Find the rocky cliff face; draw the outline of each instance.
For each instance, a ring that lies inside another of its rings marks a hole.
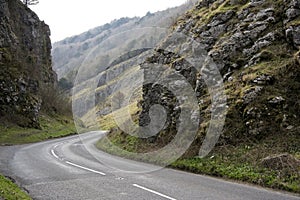
[[[51,67],[51,50],[50,31],[48,26],[43,22],[39,20],[38,16],[18,0],[1,0],[0,3],[0,86],[0,114],[1,120],[5,120],[12,121],[22,126],[38,127],[38,117],[42,102],[41,94],[43,89],[47,86],[53,86],[56,80],[56,76]]]
[[[148,60],[144,66],[145,72],[145,80],[151,79],[153,67],[159,65],[167,66],[183,76],[191,84],[197,96],[200,109],[200,128],[196,139],[187,155],[197,155],[210,124],[215,110],[220,108],[213,105],[206,81],[215,81],[214,71],[205,64],[199,71],[184,58],[196,52],[195,43],[205,50],[214,63],[223,78],[224,88],[227,98],[226,105],[219,101],[218,106],[226,107],[227,113],[224,129],[218,144],[237,144],[244,141],[260,141],[272,137],[280,138],[284,135],[295,136],[299,133],[300,123],[299,119],[300,107],[298,96],[300,87],[300,65],[299,60],[300,38],[300,0],[202,0],[190,11],[181,18],[174,27],[174,31]],[[176,124],[180,123],[178,99],[165,88],[159,87],[157,82],[143,87],[143,109],[140,115],[140,125],[146,126],[150,123],[149,110],[155,104],[163,105],[168,113],[168,117],[165,128],[149,141],[165,145],[174,138],[178,130]],[[286,151],[299,151],[299,140],[294,140],[291,145],[284,147]],[[179,35],[184,35],[183,39]]]
[[[157,163],[194,172],[240,180],[280,189],[299,192],[299,184],[300,120],[299,116],[300,110],[299,94],[300,88],[300,53],[299,49],[300,7],[300,0],[200,0],[193,9],[184,14],[175,24],[172,31],[147,59],[142,65],[144,81],[143,90],[143,99],[139,104],[139,111],[128,116],[140,126],[131,128],[131,120],[118,121],[118,127],[111,130],[107,137],[99,141],[98,147],[111,153],[139,160]],[[114,119],[123,117],[123,112],[115,114]]]

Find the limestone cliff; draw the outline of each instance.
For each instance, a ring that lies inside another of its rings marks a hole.
[[[300,142],[299,138],[300,124],[299,118],[300,108],[299,100],[300,80],[300,0],[201,0],[194,7],[179,19],[173,27],[173,31],[156,49],[154,54],[147,59],[141,67],[144,71],[144,79],[147,84],[143,84],[143,99],[140,104],[140,113],[133,116],[141,127],[148,127],[156,116],[151,118],[151,107],[158,104],[163,106],[166,112],[166,122],[159,133],[147,139],[137,139],[121,131],[113,130],[109,136],[111,141],[125,149],[135,149],[139,152],[146,152],[159,149],[167,145],[190,126],[186,126],[186,129],[179,129],[185,119],[192,119],[197,115],[199,119],[199,127],[192,144],[183,157],[191,157],[199,155],[199,149],[203,150],[205,138],[213,141],[208,144],[215,147],[211,154],[221,148],[231,146],[255,146],[266,153],[258,156],[248,162],[258,162],[267,155],[271,154],[289,153],[293,155],[300,151],[299,147]],[[194,92],[199,109],[200,114],[180,116],[186,105],[182,105],[183,99],[174,89],[185,85],[189,85]],[[218,127],[221,123],[222,127],[219,130],[220,135],[208,134],[208,130]],[[224,86],[221,89],[226,97],[222,99],[215,87],[220,83]],[[185,80],[174,81],[175,77],[180,77]],[[249,150],[249,154],[256,156],[255,152]],[[139,141],[135,143],[127,142],[134,139]],[[221,118],[225,119],[223,124]],[[215,89],[217,92],[212,94]]]
[[[51,53],[50,28],[42,21],[40,21],[37,15],[18,0],[1,0],[0,3],[0,115],[1,121],[12,121],[22,126],[39,127],[38,118],[42,103],[41,95],[43,88],[54,85],[56,81],[56,76],[51,67]]]
[[[174,27],[174,31],[161,46],[157,47],[157,52],[149,59],[147,63],[166,65],[184,76],[193,87],[198,97],[201,115],[201,122],[197,137],[188,154],[197,155],[212,118],[215,109],[221,109],[212,105],[206,81],[203,77],[214,79],[214,71],[206,66],[197,71],[185,58],[195,51],[195,42],[208,53],[207,54],[214,62],[223,78],[225,92],[227,96],[227,104],[218,103],[222,106],[227,106],[227,114],[225,126],[218,144],[237,144],[244,141],[257,141],[264,140],[270,137],[281,137],[285,135],[296,136],[299,132],[300,125],[299,120],[300,105],[298,100],[300,75],[299,64],[300,32],[300,0],[242,0],[238,1],[228,0],[202,0],[190,11],[183,16]],[[168,111],[168,120],[164,130],[153,138],[156,143],[165,145],[164,141],[170,141],[177,132],[176,125],[179,119],[176,98],[169,91],[162,88],[157,88],[157,83],[144,86],[143,105],[143,110],[140,116],[140,123],[143,127],[149,123],[149,109],[153,104],[163,104]],[[296,147],[300,140],[293,140],[291,147],[286,146],[285,150],[289,152],[292,145],[294,152],[300,149]],[[153,70],[145,65],[145,80],[149,79]],[[177,35],[185,35],[184,40]]]

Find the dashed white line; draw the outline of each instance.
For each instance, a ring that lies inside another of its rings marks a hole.
[[[106,174],[102,172],[97,171],[86,167],[81,166],[71,162],[67,161],[66,162],[66,163],[75,167],[86,170],[87,171],[88,171],[99,174],[103,176],[107,175]]]
[[[133,184],[133,186],[138,188],[149,192],[160,196],[170,200],[176,200],[176,199],[171,197],[158,192],[147,188],[139,185],[137,184]]]
[[[106,174],[102,172],[98,171],[85,167],[79,165],[68,161],[64,162],[66,163],[73,166],[74,167],[75,167],[91,172],[99,174],[103,176],[107,175]],[[61,144],[58,144],[54,146],[52,150],[51,148],[51,153],[56,159],[60,159],[58,155],[55,153],[54,149],[55,149]]]

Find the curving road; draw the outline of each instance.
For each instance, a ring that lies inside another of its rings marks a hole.
[[[157,200],[232,200],[295,200],[300,198],[295,196],[261,188],[229,182],[218,179],[193,174],[170,169],[160,169],[156,166],[151,165],[128,160],[117,157],[101,152],[94,147],[94,143],[103,136],[104,132],[92,132],[79,136],[75,136],[34,144],[18,146],[4,147],[0,147],[0,172],[13,178],[35,199],[48,200],[82,200],[87,199],[94,200],[114,200],[118,199],[123,200]],[[128,171],[136,172],[149,171],[144,173],[128,173]],[[119,168],[123,170],[115,169]]]

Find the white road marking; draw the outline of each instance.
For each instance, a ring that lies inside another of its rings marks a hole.
[[[138,188],[149,192],[160,196],[170,200],[176,200],[176,199],[163,194],[150,189],[144,187],[137,184],[133,184],[133,186]]]
[[[60,145],[63,143],[60,143],[56,144],[53,148],[52,150],[51,148],[51,153],[56,159],[60,159],[58,155],[56,154],[54,150]]]
[[[92,169],[81,166],[68,161],[66,161],[66,163],[75,167],[86,170],[87,171],[88,171],[99,174],[103,176],[107,175],[106,174],[102,172],[97,171]]]
[[[59,158],[54,151],[54,148],[53,150],[52,148],[51,153],[55,158],[59,159]]]

